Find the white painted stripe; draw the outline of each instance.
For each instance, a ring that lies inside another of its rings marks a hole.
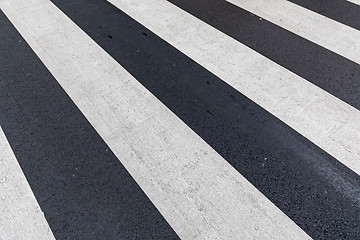
[[[300,6],[286,0],[226,0],[229,2],[255,14],[304,38],[309,40],[359,64],[360,64],[360,31],[338,22]]]
[[[178,49],[211,72],[274,115],[344,164],[358,174],[360,174],[360,112],[356,109],[309,82],[268,59],[228,36],[168,2],[163,0],[110,0],[110,2]]]
[[[346,0],[348,1],[358,5],[360,5],[360,0]]]
[[[310,239],[303,231],[233,168],[218,154],[158,100],[69,19],[47,0],[9,0],[0,4],[4,12],[83,113],[144,191],[182,239]]]
[[[28,183],[6,138],[0,126],[0,239],[6,240],[9,239],[55,239],[47,222]]]

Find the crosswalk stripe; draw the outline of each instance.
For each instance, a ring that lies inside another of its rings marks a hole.
[[[37,202],[29,185],[21,169],[0,125],[0,207],[0,239],[55,239],[41,209]]]
[[[305,80],[248,48],[231,38],[165,1],[158,0],[148,1],[140,1],[110,0],[114,5],[139,22],[217,76],[274,115],[358,174],[360,174],[360,150],[357,143],[360,142],[360,121],[360,112],[347,104]]]
[[[152,201],[179,235],[183,239],[205,238],[250,238],[305,239],[310,238],[223,159],[155,98],[74,24],[50,3],[43,0],[34,0],[30,1],[7,1],[0,4],[5,13],[84,114],[118,157]],[[229,201],[234,198],[238,201]]]
[[[56,239],[126,239],[130,238],[145,239],[179,239],[177,235],[113,153],[65,92],[31,49],[0,9],[0,32],[7,34],[0,36],[0,123],[7,134],[7,138],[13,149],[18,161],[39,204],[46,217]],[[0,240],[2,235],[0,230]]]
[[[348,1],[358,5],[360,5],[360,1],[358,0],[346,0]]]
[[[329,0],[325,1],[321,0],[288,0],[288,1],[308,9],[322,15],[344,24],[360,31],[360,21],[358,17],[360,14],[360,7],[349,1],[343,0]]]
[[[236,6],[226,1],[220,0],[168,0],[170,2],[245,45],[296,74],[356,108],[360,110],[360,100],[356,93],[360,91],[360,84],[358,80],[360,76],[360,65],[353,62],[327,49],[297,35],[250,12]]]
[[[360,64],[360,31],[352,28],[316,13],[285,0],[257,0],[253,1],[239,0],[227,0],[227,1],[247,10],[294,33],[322,46],[359,64]]]
[[[178,51],[121,11],[106,2],[79,0],[75,3],[52,0],[60,9],[133,75],[139,82],[149,90],[213,148],[260,191],[310,235],[315,238],[327,237],[340,238],[345,234],[351,237],[357,227],[353,224],[357,221],[358,212],[348,206],[353,206],[359,197],[355,189],[359,188],[357,176],[330,156],[270,114]],[[338,228],[347,229],[340,232]],[[308,189],[305,193],[300,189]],[[297,186],[284,188],[283,186]],[[319,217],[318,213],[324,214]],[[302,167],[298,168],[300,162]]]

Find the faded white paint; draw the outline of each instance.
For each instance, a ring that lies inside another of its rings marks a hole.
[[[218,154],[168,109],[102,49],[88,36],[49,1],[45,0],[7,0],[0,5],[7,16],[86,117],[170,224],[182,239],[310,239],[304,232],[232,167]]]
[[[304,38],[309,40],[359,64],[360,64],[360,31],[338,22],[312,11],[295,4],[286,0],[226,0],[229,2],[255,14],[262,18],[267,20]]]
[[[111,0],[110,2],[208,70],[261,106],[334,157],[358,174],[360,174],[360,112],[356,109],[316,86],[263,56],[228,36],[168,2],[164,0]]]
[[[41,240],[50,239],[55,239],[47,222],[28,183],[14,154],[8,142],[4,133],[0,126],[0,240],[20,240],[37,239]]]

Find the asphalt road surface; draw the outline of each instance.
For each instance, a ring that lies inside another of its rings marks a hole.
[[[0,0],[0,240],[17,239],[315,239],[360,239],[360,0],[352,0],[110,0]]]

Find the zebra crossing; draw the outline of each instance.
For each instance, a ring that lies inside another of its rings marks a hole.
[[[1,151],[9,154],[9,144],[15,155],[3,154],[0,163],[3,169],[18,162],[24,172],[4,170],[0,179],[10,179],[12,174],[30,186],[34,196],[21,199],[13,181],[0,182],[0,199],[13,195],[22,203],[3,201],[0,216],[0,239],[34,239],[41,235],[43,239],[316,239],[358,239],[360,235],[360,179],[360,118],[358,93],[360,74],[357,52],[359,30],[340,21],[323,16],[312,9],[282,0],[261,1],[113,0],[108,1],[86,0],[70,1],[50,0],[1,0],[0,32],[4,32],[0,38],[0,124],[3,129]],[[25,211],[40,207],[47,221],[36,210],[32,222],[20,217],[22,204]],[[303,53],[294,60],[288,49]],[[277,46],[276,41],[283,43],[282,37],[289,44]],[[360,8],[353,4],[353,11],[359,12]],[[282,58],[275,54],[284,51]]]
[[[298,6],[290,2],[281,0],[279,1],[255,1],[249,2],[241,0],[228,0],[232,3],[237,6],[247,10],[271,22],[304,38],[322,46],[359,64],[360,62],[359,54],[360,44],[358,40],[360,37],[360,32],[352,28],[304,8]]]
[[[360,127],[360,112],[320,89],[315,87],[304,79],[299,78],[288,70],[281,68],[276,64],[264,57],[242,45],[218,31],[210,28],[185,12],[177,11],[176,7],[170,3],[162,1],[158,1],[154,3],[147,1],[137,1],[131,5],[127,1],[109,0],[114,4],[155,33],[164,39],[234,88],[264,108],[325,150],[358,174],[360,173],[360,163],[353,159],[360,159],[360,150],[357,150],[357,142],[360,142],[360,134],[356,134]],[[333,129],[338,123],[343,122],[344,111],[350,119],[339,129]],[[149,18],[139,9],[149,9]],[[244,69],[258,69],[258,72],[244,72]],[[318,122],[318,118],[326,118],[327,122]],[[329,139],[337,142],[329,143]],[[196,28],[196,34],[192,33]],[[184,20],[183,24],[179,19]],[[290,97],[289,92],[293,93]]]
[[[1,199],[2,203],[0,207],[1,213],[0,219],[2,224],[0,225],[1,239],[16,239],[20,238],[25,239],[38,239],[42,238],[47,239],[54,239],[50,229],[34,196],[26,180],[6,138],[6,137],[1,128],[0,127],[1,147],[2,153],[0,165],[1,166],[0,171],[1,176],[6,176],[0,180]],[[25,231],[20,231],[17,229],[28,229]]]

